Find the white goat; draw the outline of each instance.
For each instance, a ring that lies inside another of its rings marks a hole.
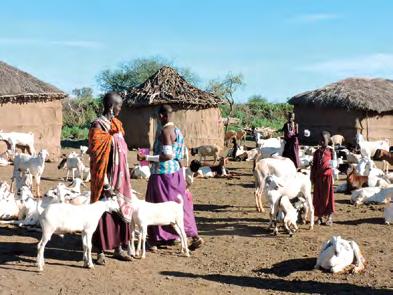
[[[345,140],[344,136],[343,136],[339,134],[336,134],[331,137],[331,141],[334,148],[336,145],[340,145],[341,146]]]
[[[48,151],[44,149],[39,152],[39,154],[35,156],[31,156],[26,154],[20,154],[16,155],[14,162],[14,168],[13,173],[12,182],[15,178],[20,177],[20,173],[26,171],[28,168],[36,184],[36,192],[38,196],[41,196],[40,189],[40,185],[41,177],[45,168],[45,161],[48,155]],[[11,187],[12,189],[12,183]]]
[[[214,159],[214,163],[218,160],[219,156],[221,150],[220,147],[214,144],[212,145],[205,145],[194,148],[191,148],[191,154],[192,156],[199,155],[199,160],[202,161],[206,161],[206,157],[208,156],[212,156]]]
[[[181,240],[181,253],[185,253],[187,257],[190,255],[187,243],[187,239],[184,228],[184,219],[183,198],[180,194],[176,196],[179,203],[173,201],[169,201],[160,203],[152,203],[140,200],[132,193],[131,205],[133,210],[131,225],[130,223],[131,231],[131,240],[128,247],[129,255],[134,256],[139,256],[142,246],[142,253],[141,258],[145,258],[146,254],[145,248],[147,232],[147,227],[151,225],[171,225],[179,236]],[[136,228],[139,230],[138,245],[136,253],[135,251],[135,244],[134,246]]]
[[[98,201],[92,204],[76,206],[74,205],[61,203],[49,205],[40,216],[40,222],[42,230],[42,238],[38,244],[37,265],[39,271],[43,271],[44,261],[44,250],[47,243],[50,240],[53,233],[71,233],[81,231],[82,235],[82,241],[84,252],[83,259],[85,267],[94,268],[91,255],[92,245],[92,236],[97,227],[99,220],[104,212],[110,212],[119,210],[118,201],[112,198],[104,201]]]
[[[285,141],[280,139],[278,139],[280,140],[272,144],[265,144],[259,148],[259,153],[256,158],[256,161],[260,160],[260,159],[272,157],[272,155],[275,155],[282,156],[283,150],[284,152]]]
[[[282,195],[277,201],[274,206],[275,207],[274,212],[274,217],[276,217],[280,210],[284,213],[284,217],[283,222],[285,228],[289,234],[291,236],[292,236],[294,232],[298,230],[297,222],[298,216],[298,212],[294,207],[290,201],[291,200],[287,197],[289,196]],[[273,230],[274,234],[278,233],[277,221],[280,219],[276,219],[274,231]]]
[[[393,200],[393,187],[384,188],[378,187],[364,187],[366,188],[362,188],[352,191],[351,198],[351,203],[356,205],[365,204],[384,204],[390,202],[391,197]]]
[[[15,199],[15,195],[12,193],[8,191],[3,193],[1,198],[0,199],[0,219],[3,220],[15,219],[19,217],[20,211],[22,207],[20,203]]]
[[[388,203],[390,204],[386,207],[385,208],[384,210],[384,214],[385,224],[391,225],[389,224],[393,223],[393,203]]]
[[[27,169],[23,171],[18,175],[15,178],[16,192],[19,192],[20,188],[21,188],[24,186],[28,187],[31,191],[33,183],[32,174],[31,174],[29,169]]]
[[[353,272],[357,273],[361,271],[365,268],[364,264],[365,260],[363,256],[357,243],[353,241],[343,239],[339,236],[334,236],[328,241],[323,244],[320,253],[315,266],[316,269],[321,268],[325,269],[333,273],[343,272],[348,266],[354,265]]]
[[[86,154],[88,150],[88,147],[86,146],[81,145],[80,148],[80,155],[82,156]]]
[[[130,175],[132,179],[143,179],[147,180],[150,178],[151,172],[150,167],[146,165],[147,166],[142,166],[138,164],[137,163],[131,171]]]
[[[255,198],[257,211],[264,212],[264,210],[262,202],[262,198],[264,194],[265,186],[265,178],[269,175],[275,175],[279,177],[284,177],[297,174],[296,168],[294,164],[290,159],[282,157],[275,157],[259,160],[261,161],[256,162],[254,172],[253,172],[255,179]]]
[[[86,168],[82,161],[81,156],[75,152],[71,152],[68,156],[62,159],[58,166],[58,169],[67,169],[66,182],[69,178],[69,173],[72,172],[72,180],[76,179],[75,178],[75,172],[77,171],[79,176],[83,181],[84,179],[83,175]]]
[[[362,156],[367,158],[370,159],[375,155],[377,149],[386,150],[384,151],[389,151],[390,144],[388,139],[381,140],[377,141],[366,141],[361,133],[357,133],[356,137],[356,141],[360,148],[360,152]],[[386,172],[388,172],[388,168],[389,166],[387,161],[383,161],[383,165],[385,173]]]
[[[356,172],[361,176],[368,176],[368,186],[371,187],[385,187],[389,185],[390,183],[389,179],[385,176],[384,172],[380,169],[376,167],[375,163],[370,159],[366,158],[362,158],[359,162],[356,167]]]
[[[299,196],[299,194],[302,194],[305,200],[306,217],[309,214],[310,225],[310,229],[313,229],[314,223],[314,212],[313,201],[311,191],[311,183],[309,175],[306,175],[300,172],[285,177],[280,178],[275,175],[271,175],[266,178],[266,190],[277,190],[282,195],[286,195],[289,199],[293,199]]]
[[[6,132],[0,131],[0,141],[6,141],[8,144],[13,155],[14,154],[15,156],[16,151],[16,147],[21,147],[19,148],[27,149],[29,154],[31,155],[35,154],[34,141],[34,134],[30,132],[31,133],[10,132]]]

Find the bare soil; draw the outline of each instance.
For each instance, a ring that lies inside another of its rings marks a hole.
[[[393,228],[383,224],[383,206],[355,207],[349,203],[349,196],[336,194],[337,213],[333,227],[318,226],[312,231],[308,231],[308,225],[301,225],[299,231],[291,238],[281,230],[279,236],[272,236],[267,227],[268,213],[256,213],[253,192],[254,182],[251,170],[253,165],[248,162],[230,162],[229,168],[243,175],[238,179],[197,179],[191,189],[194,200],[194,208],[199,231],[206,243],[188,258],[179,256],[179,246],[163,248],[157,253],[148,252],[145,260],[136,259],[131,262],[123,262],[109,258],[106,266],[97,266],[92,270],[82,268],[82,247],[79,235],[54,236],[47,246],[45,254],[46,266],[43,273],[38,273],[35,265],[36,247],[41,233],[6,225],[0,226],[0,294],[224,294],[281,294],[285,293],[364,294],[393,294],[393,263],[392,259],[393,247],[391,236]],[[330,274],[313,268],[322,243],[334,235],[338,235],[358,242],[367,261],[366,271],[360,274]],[[65,176],[65,171],[58,171],[55,163],[48,163],[45,170],[42,191],[54,186]],[[143,180],[132,180],[133,187],[144,194],[147,182]],[[10,179],[12,167],[0,168],[0,180]],[[135,163],[135,153],[130,152],[129,158],[131,163]]]

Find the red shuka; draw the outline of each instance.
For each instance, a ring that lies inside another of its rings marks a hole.
[[[327,216],[335,212],[334,194],[333,181],[333,171],[330,167],[330,162],[333,158],[333,151],[329,148],[325,148],[321,147],[314,153],[313,160],[313,164],[311,170],[311,180],[314,185],[313,199],[313,203],[315,211],[315,216],[320,217]]]

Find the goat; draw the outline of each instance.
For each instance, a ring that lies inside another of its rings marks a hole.
[[[255,190],[254,194],[256,203],[256,207],[258,212],[264,212],[264,210],[262,202],[262,198],[264,194],[265,186],[265,180],[267,176],[272,175],[276,175],[279,177],[284,177],[297,174],[296,168],[294,164],[290,159],[282,157],[271,158],[263,159],[255,163],[255,168],[253,172],[255,179]]]
[[[150,167],[148,166],[142,166],[138,164],[131,169],[130,173],[130,177],[133,179],[143,179],[148,180],[151,174]]]
[[[62,159],[58,166],[58,169],[67,169],[66,181],[68,181],[69,177],[69,173],[72,172],[72,180],[76,179],[75,178],[75,171],[78,171],[79,176],[83,181],[83,175],[86,168],[82,161],[81,156],[79,155],[75,152],[71,152],[70,154]]]
[[[393,203],[388,202],[390,203],[389,204],[386,208],[385,206],[384,213],[384,214],[385,224],[391,225],[389,224],[393,223]]]
[[[91,255],[92,245],[92,236],[98,224],[100,218],[104,212],[110,212],[119,210],[118,202],[115,199],[111,198],[106,200],[97,202],[90,204],[77,206],[63,203],[52,204],[47,207],[41,215],[39,219],[42,230],[42,236],[40,241],[38,244],[37,265],[39,271],[43,271],[44,263],[44,250],[47,243],[50,240],[53,233],[70,233],[78,231],[82,231],[82,241],[84,252],[83,258],[85,267],[94,268]]]
[[[32,156],[25,154],[19,154],[15,156],[13,173],[11,187],[12,189],[12,184],[16,177],[20,177],[20,173],[26,171],[28,168],[36,184],[36,195],[41,197],[40,186],[41,177],[45,168],[45,161],[48,155],[49,155],[46,149],[42,149],[37,156]]]
[[[147,232],[147,227],[151,225],[171,225],[179,236],[181,240],[181,253],[185,253],[186,257],[190,256],[187,241],[187,237],[184,228],[184,220],[183,197],[179,194],[177,197],[178,202],[170,201],[159,203],[152,203],[140,200],[132,193],[131,206],[133,211],[132,220],[130,224],[131,230],[131,238],[128,249],[129,256],[139,256],[142,248],[141,258],[145,258],[146,254],[145,248]],[[137,227],[140,232],[138,239],[137,251],[135,251],[135,234]]]
[[[310,225],[310,229],[313,229],[314,223],[314,209],[312,196],[311,191],[311,183],[309,175],[305,175],[299,171],[298,173],[284,177],[280,178],[275,175],[270,175],[266,177],[266,190],[277,190],[281,195],[285,195],[290,199],[294,199],[300,194],[304,197],[306,206],[306,216],[309,215]]]
[[[344,136],[343,136],[339,134],[336,134],[331,137],[331,140],[333,147],[338,146],[336,145],[342,146],[344,141],[345,141],[345,140]]]
[[[368,179],[370,177],[366,176],[358,175],[356,172],[356,168],[355,170],[353,166],[350,166],[347,171],[346,173],[347,177],[346,182],[346,193],[350,193],[352,190],[362,188],[368,186]]]
[[[361,204],[384,204],[388,202],[390,202],[390,200],[393,196],[393,187],[382,188],[380,187],[365,187],[367,188],[363,188],[353,191],[351,197],[351,203],[356,205],[357,206]]]
[[[16,151],[16,147],[20,147],[24,152],[24,149],[28,149],[27,150],[30,155],[34,155],[35,154],[34,143],[34,134],[30,132],[31,133],[10,132],[6,132],[0,131],[0,141],[4,141],[6,142],[8,147],[15,156]]]
[[[194,156],[198,154],[199,156],[199,160],[202,161],[206,161],[206,157],[209,156],[213,156],[214,160],[214,164],[216,162],[219,157],[220,152],[221,150],[218,146],[213,144],[214,145],[205,145],[194,148],[191,148],[191,155]]]
[[[373,159],[376,160],[380,160],[388,162],[388,164],[393,165],[393,154],[388,151],[383,150],[381,149],[377,149],[374,155]]]
[[[390,147],[388,139],[376,141],[366,141],[363,136],[359,133],[357,133],[356,137],[356,141],[360,148],[360,152],[363,157],[370,159],[373,157],[378,149],[389,151],[389,147]],[[388,172],[388,165],[386,161],[383,162],[384,170],[386,172]]]
[[[357,273],[361,271],[365,268],[365,260],[363,256],[357,243],[353,241],[349,240],[345,240],[338,236],[333,236],[331,239],[324,243],[321,250],[315,266],[316,269],[321,268],[325,269],[333,273],[338,273],[343,271],[350,265],[354,264],[353,272]]]
[[[239,143],[241,146],[242,142],[244,142],[246,138],[247,132],[243,130],[239,131],[237,131],[236,134],[236,139]]]
[[[236,140],[236,135],[238,134],[234,131],[227,131],[225,134],[224,140],[225,144],[225,146],[228,146],[229,142],[233,139],[235,138]],[[192,151],[191,152],[192,154]]]
[[[297,221],[298,217],[298,213],[297,209],[293,206],[288,196],[282,195],[277,201],[274,205],[273,217],[274,216],[276,218],[280,211],[282,211],[284,215],[284,217],[282,221],[284,225],[285,228],[291,237],[294,233],[294,232],[298,230]],[[277,222],[281,219],[277,218],[276,219],[274,223],[275,223],[275,227],[273,232],[276,236],[278,232]]]

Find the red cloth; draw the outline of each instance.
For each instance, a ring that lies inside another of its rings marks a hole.
[[[333,158],[333,151],[329,148],[319,148],[314,154],[313,159],[313,163],[311,171],[311,179],[314,185],[313,199],[313,203],[315,211],[315,216],[320,217],[327,216],[335,212],[334,194],[333,183],[333,171],[330,167],[330,162]]]

